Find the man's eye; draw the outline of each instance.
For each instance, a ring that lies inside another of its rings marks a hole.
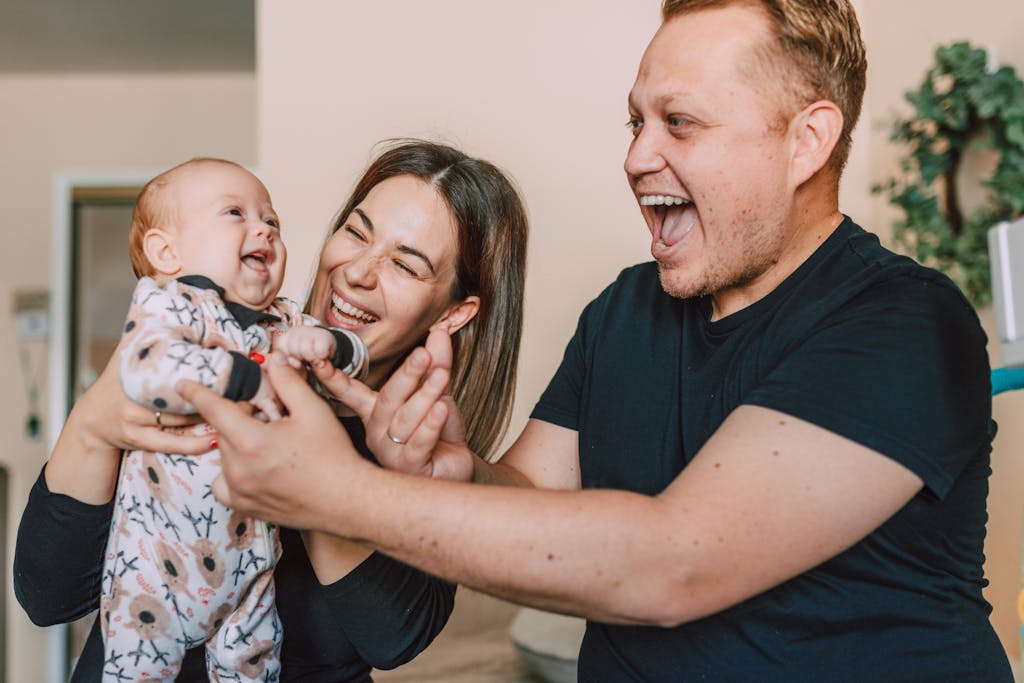
[[[670,127],[678,127],[685,126],[688,122],[685,118],[677,116],[667,116],[667,122]]]
[[[626,122],[626,126],[635,137],[638,133],[643,125],[643,121],[638,117],[632,117]]]

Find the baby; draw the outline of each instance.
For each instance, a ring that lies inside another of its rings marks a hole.
[[[193,379],[236,401],[249,401],[270,420],[280,418],[280,406],[259,365],[272,347],[306,363],[329,361],[348,374],[359,377],[368,367],[368,353],[360,339],[348,331],[323,329],[294,302],[277,297],[283,279],[286,257],[279,224],[265,186],[237,163],[203,157],[178,165],[153,179],[142,189],[134,210],[128,247],[138,280],[121,343],[120,372],[124,392],[134,401],[153,410],[157,425],[163,413],[192,413],[196,410],[173,390],[179,379]],[[100,615],[105,651],[103,681],[173,681],[187,649],[205,643],[210,680],[277,681],[282,630],[274,605],[273,569],[281,551],[274,526],[236,514],[213,499],[210,488],[220,469],[216,450],[199,457],[139,451],[128,453],[122,464],[104,566]]]

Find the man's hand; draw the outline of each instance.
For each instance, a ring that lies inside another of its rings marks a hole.
[[[267,421],[273,421],[280,420],[282,416],[282,406],[278,397],[270,383],[267,377],[266,371],[261,368],[261,381],[256,393],[248,402],[257,410],[257,416],[265,417]]]
[[[223,474],[214,484],[213,494],[227,506],[263,519],[295,528],[324,528],[326,518],[338,522],[339,516],[328,512],[334,502],[345,497],[346,487],[358,485],[356,473],[375,466],[360,457],[330,408],[307,384],[301,374],[290,368],[282,354],[271,354],[264,366],[266,377],[289,414],[276,422],[264,423],[252,416],[246,406],[226,399],[194,382],[181,381],[176,389],[217,429]]]

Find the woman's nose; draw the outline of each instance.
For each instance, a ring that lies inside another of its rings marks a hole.
[[[369,248],[351,258],[344,268],[344,273],[346,278],[351,285],[371,290],[376,284],[378,271],[380,263],[380,257],[373,253]]]

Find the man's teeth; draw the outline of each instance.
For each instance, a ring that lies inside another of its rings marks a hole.
[[[653,206],[666,205],[670,206],[677,205],[681,205],[688,202],[682,198],[663,195],[645,195],[639,198],[640,206]]]
[[[332,294],[332,304],[336,309],[345,315],[359,320],[364,322],[371,323],[376,322],[378,318],[349,304],[335,294]]]

